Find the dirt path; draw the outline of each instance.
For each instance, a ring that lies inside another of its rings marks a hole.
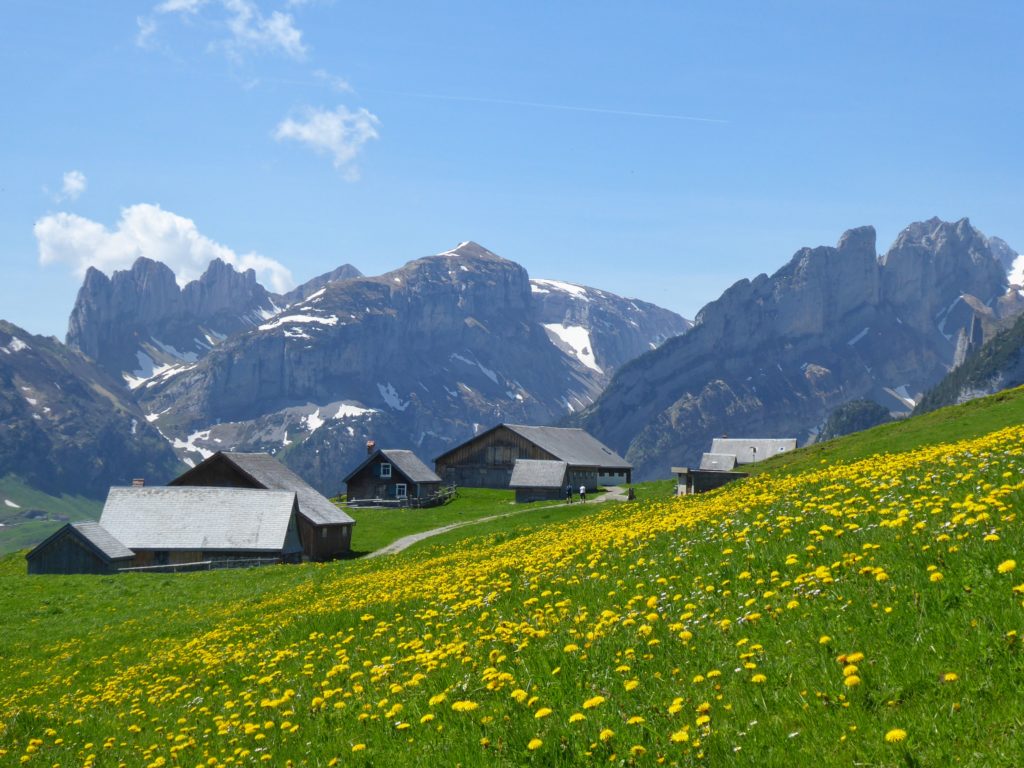
[[[479,524],[532,511],[568,506],[565,502],[541,507],[531,507],[463,522],[459,522],[409,535],[400,538],[388,545],[363,557],[368,558],[396,554],[421,541],[462,527]],[[620,487],[610,487],[605,492],[586,502],[587,504],[609,501],[627,501],[626,491]]]

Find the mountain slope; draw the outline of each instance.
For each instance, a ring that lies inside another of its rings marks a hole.
[[[951,224],[934,219],[906,227],[886,254],[876,257],[874,228],[863,227],[845,232],[836,247],[803,248],[775,275],[740,281],[699,312],[694,329],[622,367],[599,401],[576,421],[633,461],[639,478],[662,475],[670,465],[695,464],[713,436],[724,434],[757,437],[794,436],[806,443],[834,408],[853,399],[870,398],[898,413],[908,413],[922,393],[945,375],[973,324],[991,325],[1007,293],[1007,274],[982,235],[965,219]]]
[[[128,484],[136,476],[163,483],[181,469],[173,451],[147,421],[122,384],[105,374],[87,358],[59,343],[56,339],[33,336],[13,325],[0,320],[0,463],[5,473],[15,475],[33,487],[52,495],[70,494],[102,499],[111,485]]]
[[[427,460],[481,428],[502,421],[548,424],[590,404],[608,380],[608,373],[589,363],[589,340],[579,348],[553,345],[542,321],[548,318],[524,268],[468,241],[447,252],[416,260],[384,275],[333,281],[253,328],[225,340],[196,363],[175,367],[135,390],[139,401],[184,457],[194,461],[219,448],[277,451],[290,466],[323,490],[336,493],[346,472],[364,452],[367,438],[382,446],[415,448]],[[679,316],[590,289],[577,289],[591,294],[595,323],[579,327],[593,336],[596,351],[611,373],[621,357],[647,348],[687,325]],[[615,308],[620,304],[632,305],[629,316]],[[574,323],[589,321],[576,315],[562,314]],[[615,310],[623,338],[616,342]]]

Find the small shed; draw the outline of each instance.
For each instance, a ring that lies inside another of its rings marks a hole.
[[[518,459],[514,464],[509,485],[515,492],[516,503],[527,503],[546,500],[556,500],[564,498],[569,483],[567,462],[561,461]]]
[[[414,505],[425,506],[439,498],[442,482],[440,477],[436,474],[411,451],[403,449],[378,449],[372,451],[345,479],[348,504],[383,502],[395,505]]]
[[[706,492],[720,487],[730,482],[748,477],[748,473],[712,469],[677,467],[672,467],[672,471],[677,477],[677,488],[676,495],[687,495]]]
[[[31,550],[26,556],[29,574],[110,574],[130,565],[135,553],[115,538],[97,522],[89,521],[65,525]]]
[[[309,485],[300,477],[270,454],[264,453],[218,452],[170,482],[171,486],[223,487],[291,491],[298,497],[298,526],[304,554],[309,559],[319,561],[328,560],[347,554],[350,550],[352,530],[355,521],[345,512]]]

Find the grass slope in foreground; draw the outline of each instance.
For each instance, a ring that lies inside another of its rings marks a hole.
[[[121,599],[77,606],[95,618],[55,642],[70,616],[51,616],[27,603],[7,615],[17,623],[1,646],[6,674],[0,685],[0,762],[74,765],[428,765],[721,764],[1018,765],[1024,708],[1024,568],[1021,508],[1024,497],[1024,427],[1014,426],[987,435],[783,475],[767,473],[704,496],[619,506],[510,537],[503,531],[376,561],[271,569],[249,574],[191,574],[171,579],[114,578],[91,581],[126,591]],[[167,625],[151,620],[149,591],[194,588],[195,612]],[[128,621],[137,627],[138,641],[105,648],[84,637],[100,624]],[[77,578],[21,578],[40,593],[98,589]]]

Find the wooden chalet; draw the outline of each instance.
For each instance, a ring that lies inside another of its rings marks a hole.
[[[378,449],[371,452],[364,461],[345,478],[347,499],[349,504],[372,505],[376,502],[391,502],[397,505],[428,505],[440,496],[442,480],[411,451],[398,449]]]
[[[98,523],[81,523],[66,525],[27,554],[29,574],[112,573],[125,569],[175,567],[203,564],[223,567],[227,565],[301,561],[302,552],[297,523],[298,501],[295,492],[224,488],[186,487],[114,487],[110,491]]]
[[[582,429],[499,424],[452,449],[435,459],[435,470],[445,483],[469,487],[508,488],[516,461],[520,459],[565,462],[567,466],[567,482],[577,489],[581,485],[593,492],[599,485],[614,485],[631,482],[632,465]]]
[[[570,493],[576,494],[568,479],[569,474],[567,462],[557,461],[518,459],[514,465],[509,485],[515,492],[516,503],[528,503],[536,501],[565,499],[567,495],[566,488],[571,488]]]
[[[298,528],[304,554],[309,560],[324,561],[348,554],[351,546],[352,530],[355,520],[309,485],[300,477],[268,453],[218,452],[172,481],[170,486],[226,487],[289,491],[294,493],[298,500]]]

